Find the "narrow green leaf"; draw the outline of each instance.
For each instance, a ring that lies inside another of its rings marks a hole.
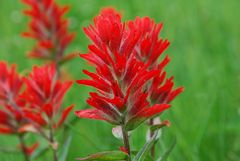
[[[70,136],[68,136],[65,142],[61,151],[62,151],[62,153],[60,157],[59,161],[66,161],[67,156],[69,149],[72,138],[71,134]]]
[[[134,161],[145,161],[145,159],[147,155],[147,154],[152,146],[155,142],[155,140],[157,136],[158,132],[156,131],[152,137],[146,142],[142,149],[138,152],[136,156],[133,160]]]
[[[89,155],[88,157],[82,158],[77,158],[77,160],[84,161],[107,161],[114,160],[123,161],[127,159],[128,157],[129,156],[125,153],[121,151],[104,151],[106,152],[101,152],[94,154]]]
[[[149,153],[148,156],[147,154],[144,160],[145,161],[154,161],[154,160],[150,155]],[[138,151],[134,150],[132,150],[131,153],[134,157],[135,156],[138,154]]]
[[[157,161],[165,161],[168,157],[169,155],[172,151],[176,144],[176,137],[173,142],[166,152],[159,158],[158,157]]]
[[[49,148],[48,144],[47,146],[41,147],[36,149],[32,155],[31,154],[31,159],[34,160],[39,157],[44,155],[49,149]]]

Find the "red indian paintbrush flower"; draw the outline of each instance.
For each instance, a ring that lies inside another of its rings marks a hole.
[[[26,123],[23,118],[20,111],[24,103],[20,101],[19,94],[23,84],[22,78],[17,74],[15,67],[15,65],[11,65],[9,68],[5,62],[0,62],[0,133],[7,133],[5,134],[14,133],[18,133],[18,129]]]
[[[83,72],[91,78],[90,80],[79,80],[78,83],[91,86],[97,89],[97,92],[90,93],[90,97],[87,101],[88,104],[94,107],[93,109],[81,110],[76,112],[76,116],[94,119],[104,120],[116,125],[125,125],[126,130],[131,130],[137,127],[141,123],[147,119],[155,116],[167,109],[171,105],[162,103],[151,105],[147,98],[150,96],[149,85],[154,79],[160,75],[162,69],[149,69],[149,65],[146,65],[143,61],[139,59],[139,55],[137,55],[136,48],[139,44],[139,41],[142,37],[143,32],[141,29],[132,27],[126,28],[126,24],[121,22],[121,15],[112,9],[104,9],[94,20],[94,26],[91,25],[87,28],[83,28],[87,36],[93,41],[93,45],[89,45],[89,54],[83,54],[80,56],[96,66],[96,72],[94,73],[84,70]]]
[[[68,32],[68,21],[63,18],[64,14],[68,11],[68,6],[60,7],[56,4],[54,0],[22,0],[22,2],[31,7],[29,10],[24,11],[25,14],[31,17],[31,20],[29,24],[29,31],[23,33],[23,36],[28,37],[35,39],[37,43],[34,49],[30,52],[29,56],[34,58],[38,58],[50,60],[56,63],[60,63],[73,58],[73,55],[64,56],[64,52],[66,48],[73,39],[75,34]]]
[[[62,82],[57,78],[56,66],[52,64],[53,65],[48,65],[40,67],[35,66],[32,70],[28,77],[23,79],[26,85],[26,89],[21,97],[24,98],[28,104],[30,110],[25,110],[25,114],[26,116],[40,125],[50,124],[55,128],[61,126],[71,110],[72,110],[73,106],[71,106],[65,109],[61,109],[63,99],[65,94],[72,84],[72,81]]]
[[[26,126],[28,122],[23,114],[23,111],[25,107],[25,105],[24,101],[20,98],[20,94],[23,84],[22,78],[19,75],[16,71],[15,65],[11,65],[9,68],[6,63],[0,61],[0,134],[15,134],[20,136],[21,137],[23,133],[27,132],[21,129]],[[29,147],[22,143],[21,141],[21,147],[23,151],[26,155],[30,155],[37,147],[39,143],[36,143]]]

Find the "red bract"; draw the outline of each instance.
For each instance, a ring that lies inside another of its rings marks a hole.
[[[149,89],[149,85],[155,77],[159,76],[161,70],[157,68],[150,70],[146,64],[141,60],[137,54],[136,49],[143,34],[139,28],[126,28],[124,23],[121,22],[121,17],[117,12],[112,9],[104,9],[94,20],[94,26],[90,25],[90,27],[84,29],[85,32],[94,44],[89,45],[89,54],[83,54],[80,56],[96,66],[96,72],[94,73],[84,70],[84,73],[90,77],[90,80],[79,80],[78,83],[91,86],[97,89],[99,91],[90,93],[90,97],[87,101],[88,104],[94,107],[93,109],[81,110],[76,112],[77,116],[94,119],[104,120],[116,125],[125,125],[127,130],[131,130],[137,127],[141,123],[147,119],[155,116],[171,106],[170,105],[161,103],[160,104],[150,105],[148,98],[150,94]]]
[[[65,109],[61,109],[63,99],[65,94],[72,84],[72,81],[62,82],[57,78],[57,74],[55,65],[45,65],[47,66],[37,67],[38,66],[33,67],[32,71],[27,78],[24,78],[24,82],[26,83],[26,89],[21,97],[24,98],[28,104],[30,110],[25,110],[25,114],[26,116],[40,125],[44,125],[50,123],[53,127],[58,127],[62,124],[73,107],[73,105]]]
[[[137,56],[141,61],[145,62],[147,66],[150,66],[150,68],[157,65],[157,61],[159,57],[163,52],[169,45],[170,44],[168,40],[164,40],[161,38],[159,39],[158,37],[163,25],[161,24],[163,23],[157,24],[152,20],[148,17],[141,18],[137,17],[134,21],[130,21],[128,22],[128,26],[131,31],[137,31],[141,35],[139,39],[137,44],[135,46],[135,51]]]
[[[178,95],[183,91],[183,87],[177,88],[178,89],[173,89],[174,84],[173,79],[173,77],[166,79],[166,72],[164,71],[164,67],[169,63],[170,59],[167,55],[159,64],[157,61],[162,54],[170,44],[168,40],[164,40],[161,38],[159,38],[159,34],[162,28],[162,23],[158,24],[157,25],[154,21],[147,17],[141,18],[137,17],[134,21],[129,21],[128,23],[129,29],[134,31],[138,30],[139,33],[140,31],[140,37],[138,42],[135,47],[135,51],[134,51],[136,54],[138,59],[144,63],[150,70],[157,69],[161,72],[159,74],[155,76],[150,86],[149,87],[150,98],[151,102],[156,103],[168,103],[170,102]]]
[[[89,49],[96,54],[92,54],[94,60],[98,61],[98,57],[103,60],[107,63],[115,63],[113,62],[109,62],[109,56],[107,56],[106,55],[105,50],[109,50],[112,52],[110,56],[115,59],[120,59],[116,56],[120,56],[124,58],[128,58],[132,51],[140,35],[136,32],[134,31],[126,30],[125,25],[126,27],[125,23],[122,23],[121,19],[121,15],[118,13],[112,8],[108,8],[103,10],[102,11],[98,16],[94,18],[94,26],[90,25],[89,27],[84,28],[84,30],[87,36],[91,39],[94,44],[89,46]],[[94,51],[96,50],[101,50],[99,51]]]
[[[61,7],[56,4],[53,0],[40,0],[42,1],[34,0],[22,0],[22,2],[31,7],[29,8],[31,9],[23,11],[26,15],[31,17],[31,20],[29,24],[29,31],[23,33],[23,36],[32,38],[37,41],[36,45],[33,50],[29,54],[29,56],[35,58],[47,59],[55,62],[56,63],[60,63],[73,58],[73,55],[64,56],[64,52],[66,48],[73,39],[75,34],[68,32],[68,21],[63,18],[64,14],[68,11],[68,6]]]
[[[21,114],[22,107],[24,104],[19,98],[19,93],[22,87],[23,81],[22,83],[22,79],[17,73],[15,67],[15,65],[11,65],[9,68],[5,62],[0,62],[0,133],[8,134],[11,133],[18,133],[18,129],[26,123],[23,118]]]

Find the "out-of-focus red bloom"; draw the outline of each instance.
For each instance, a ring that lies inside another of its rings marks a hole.
[[[22,89],[24,83],[22,79],[16,71],[15,65],[8,66],[6,62],[1,62],[0,60],[0,134],[14,134],[21,135],[26,132],[25,128],[28,124],[29,126],[29,121],[24,114],[25,108],[25,101],[21,99],[20,93]],[[27,155],[31,155],[38,146],[38,143],[36,143],[29,147],[28,146],[24,144],[20,145],[23,150],[23,152],[27,154]]]
[[[56,67],[52,64],[53,65],[48,65],[40,67],[34,66],[29,76],[23,79],[26,84],[26,89],[21,97],[25,99],[29,106],[28,110],[24,110],[26,117],[27,117],[40,125],[43,125],[51,123],[55,128],[61,126],[69,113],[72,110],[73,106],[63,109],[61,108],[63,99],[65,94],[72,84],[72,81],[61,82],[57,77]]]
[[[18,133],[18,129],[26,123],[23,118],[21,114],[22,107],[24,104],[19,98],[19,94],[23,84],[22,78],[20,77],[16,71],[15,66],[16,65],[11,65],[9,68],[5,62],[0,62],[0,133],[5,134]]]
[[[29,24],[29,31],[23,33],[23,36],[32,38],[36,40],[37,42],[33,50],[29,54],[30,57],[36,58],[47,59],[52,61],[56,63],[60,63],[73,58],[73,55],[64,56],[64,52],[66,48],[73,39],[75,34],[69,33],[68,28],[68,20],[63,18],[64,14],[69,10],[67,6],[62,7],[58,6],[54,0],[22,0],[22,2],[30,7],[30,9],[24,11],[25,15],[30,16],[31,20]]]
[[[93,109],[81,110],[76,112],[77,116],[94,119],[104,120],[116,125],[126,125],[126,130],[131,130],[137,127],[141,123],[147,119],[155,116],[171,106],[162,102],[158,104],[151,105],[149,101],[150,93],[149,87],[155,78],[159,76],[162,70],[158,68],[153,69],[149,68],[150,64],[155,64],[157,57],[155,55],[158,55],[157,50],[152,57],[151,63],[146,63],[141,59],[145,59],[136,51],[143,38],[144,40],[142,28],[130,26],[129,28],[126,28],[126,24],[121,22],[121,16],[117,12],[110,8],[111,9],[104,9],[94,20],[94,26],[90,25],[88,28],[84,28],[85,32],[94,44],[89,45],[89,53],[80,56],[96,66],[96,74],[85,70],[83,72],[91,78],[90,80],[79,80],[77,83],[92,86],[97,89],[97,92],[90,93],[90,97],[87,101],[88,104],[94,107]]]

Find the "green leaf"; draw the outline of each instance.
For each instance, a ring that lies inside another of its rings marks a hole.
[[[62,153],[60,157],[59,161],[66,161],[66,159],[69,149],[72,138],[71,134],[70,136],[68,136],[64,144],[62,149]]]
[[[154,159],[149,155],[151,154],[147,154],[144,160],[145,161],[154,161]],[[133,150],[132,152],[131,150],[131,154],[134,156],[135,156],[139,153],[138,152],[137,150]]]
[[[128,157],[129,156],[125,153],[121,151],[104,151],[106,152],[101,152],[89,155],[88,157],[82,158],[77,158],[77,160],[84,161],[107,161],[114,160],[123,161],[127,159]]]
[[[158,161],[165,161],[168,157],[172,151],[176,144],[176,138],[175,138],[172,144],[168,149],[161,157],[156,160]]]
[[[147,154],[152,146],[154,145],[156,137],[157,137],[158,132],[156,131],[152,137],[147,141],[142,149],[138,152],[136,156],[133,160],[134,161],[145,161],[145,159],[147,155]]]
[[[31,155],[31,159],[34,160],[39,157],[44,155],[49,149],[49,148],[48,144],[47,146],[41,147],[36,149],[34,153]]]

